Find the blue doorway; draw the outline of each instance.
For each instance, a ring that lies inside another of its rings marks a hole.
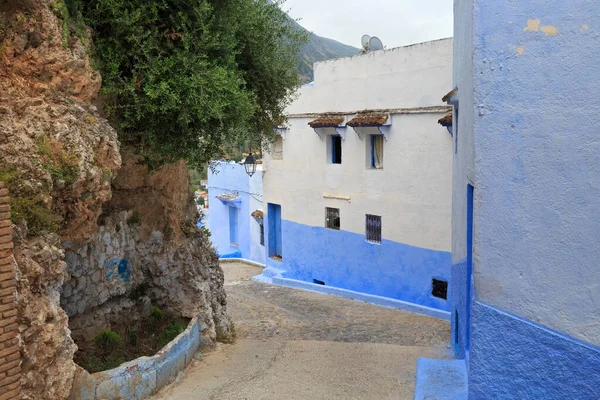
[[[276,204],[268,203],[268,234],[269,238],[268,243],[269,244],[268,253],[269,257],[282,257],[282,239],[281,216],[281,206]]]

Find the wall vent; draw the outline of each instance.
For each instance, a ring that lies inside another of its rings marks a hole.
[[[445,300],[447,300],[447,294],[448,282],[446,281],[436,279],[432,279],[432,294],[434,297],[441,298]]]

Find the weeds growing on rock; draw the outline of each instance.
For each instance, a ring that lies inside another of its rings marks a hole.
[[[135,211],[127,220],[127,222],[129,225],[140,224],[141,222],[141,217],[139,213],[140,212]]]
[[[78,176],[80,171],[79,166],[79,158],[75,155],[68,152],[61,148],[60,144],[53,141],[45,135],[41,135],[36,141],[38,153],[40,154],[43,167],[51,174],[54,182],[63,181],[68,184],[72,184],[76,182]]]
[[[11,221],[16,224],[24,220],[27,224],[29,236],[35,236],[40,234],[45,231],[48,232],[55,232],[58,228],[62,218],[50,211],[45,203],[43,194],[27,195],[20,193],[19,182],[22,180],[20,171],[0,168],[0,180],[6,184],[9,190],[11,210]]]

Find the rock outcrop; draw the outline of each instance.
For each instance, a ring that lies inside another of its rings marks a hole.
[[[88,58],[89,32],[69,30],[64,2],[53,0],[0,0],[0,178],[10,188],[15,245],[14,254],[17,275],[18,319],[22,353],[22,375],[23,399],[65,399],[69,394],[75,370],[73,355],[77,348],[71,337],[68,317],[60,303],[75,317],[112,301],[118,301],[142,282],[147,282],[156,301],[189,316],[200,314],[211,329],[206,338],[212,340],[217,333],[228,335],[230,324],[226,314],[222,272],[208,243],[193,226],[193,216],[184,186],[188,184],[184,164],[167,166],[153,175],[127,158],[127,170],[121,173],[115,183],[117,196],[107,205],[113,194],[111,183],[121,167],[121,156],[116,132],[93,105],[102,83],[101,77],[92,67]],[[108,272],[125,277],[121,270],[132,272],[123,282],[111,281]],[[141,224],[131,220],[134,213],[139,213]],[[126,268],[119,262],[123,259],[132,260]],[[116,265],[110,264],[114,258],[120,259]]]
[[[84,240],[97,230],[97,220],[102,211],[102,205],[111,197],[110,178],[119,169],[121,162],[116,133],[90,103],[101,86],[100,76],[92,69],[80,38],[64,38],[62,23],[51,8],[53,1],[0,1],[0,179],[7,181],[12,199],[12,209],[20,223],[15,228],[15,256],[18,282],[18,318],[22,349],[22,386],[24,399],[63,399],[69,395],[75,367],[72,357],[77,348],[70,336],[67,316],[59,305],[60,293],[67,273],[62,242],[65,238],[72,240]],[[48,231],[56,231],[52,234],[41,234]]]
[[[152,173],[135,155],[125,155],[122,168],[113,184],[113,197],[105,206],[99,231],[87,242],[76,248],[70,243],[66,244],[66,257],[70,277],[63,288],[62,305],[72,319],[71,326],[75,340],[89,340],[101,330],[117,325],[135,316],[133,310],[137,304],[130,299],[141,287],[153,303],[170,313],[189,318],[199,316],[208,328],[203,333],[206,345],[213,343],[217,336],[225,339],[231,336],[230,322],[226,312],[226,299],[223,287],[223,272],[207,237],[196,228],[197,211],[189,191],[189,175],[184,162],[167,165]]]

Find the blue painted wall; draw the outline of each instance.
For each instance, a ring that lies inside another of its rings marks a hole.
[[[565,335],[489,306],[478,302],[473,303],[472,345],[469,364],[470,373],[469,386],[470,399],[479,400],[493,399],[538,400],[564,400],[568,399],[587,400],[596,400],[600,398],[600,348],[583,343]]]
[[[449,281],[450,273],[451,256],[449,252],[429,250],[390,241],[384,239],[381,245],[367,242],[364,235],[295,223],[284,219],[282,223],[283,251],[283,263],[268,260],[268,265],[283,270],[283,277],[310,282],[321,281],[326,285],[405,301],[449,312],[449,302],[432,295],[432,278]]]
[[[260,245],[259,237],[256,233],[260,229],[258,221],[250,215],[261,205],[261,193],[252,192],[261,185],[252,184],[251,179],[262,179],[262,173],[258,172],[251,178],[246,174],[244,166],[239,164],[219,163],[214,172],[209,169],[209,181],[208,185],[209,199],[209,229],[211,233],[211,240],[221,258],[242,258],[264,264],[265,258],[264,247]],[[231,246],[231,231],[232,227],[230,215],[232,206],[236,208],[237,222],[237,236],[238,247]],[[239,193],[239,199],[230,203],[224,203],[216,197],[224,194],[232,194]],[[263,248],[260,253],[256,248]]]
[[[463,342],[471,334],[470,352],[461,344],[457,355],[468,360],[470,399],[600,399],[599,349],[600,341],[600,270],[597,266],[600,255],[600,137],[598,133],[598,111],[600,107],[599,65],[600,5],[597,0],[575,0],[567,2],[455,0],[454,80],[458,90],[454,127],[458,145],[453,168],[453,236],[452,309],[468,311],[468,258],[473,257],[474,281],[470,327],[467,315],[459,317],[458,337]],[[472,253],[467,245],[467,184],[475,186],[473,246]]]

